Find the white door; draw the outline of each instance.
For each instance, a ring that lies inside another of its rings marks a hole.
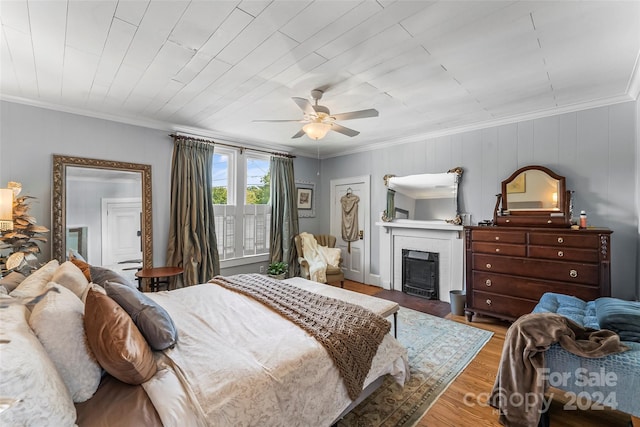
[[[368,219],[369,195],[369,177],[365,176],[331,181],[332,204],[331,209],[331,234],[336,236],[336,247],[341,248],[345,278],[357,282],[364,283],[368,273],[368,237],[369,223]],[[358,229],[360,233],[360,239],[349,243],[342,238],[342,209],[341,198],[350,194],[358,197]]]
[[[142,207],[140,199],[103,199],[102,236],[102,265],[111,265],[124,261],[142,259],[141,234],[141,219]]]

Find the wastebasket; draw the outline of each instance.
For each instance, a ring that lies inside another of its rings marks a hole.
[[[450,291],[451,314],[460,316],[464,315],[464,312],[466,297],[465,291],[457,290]]]

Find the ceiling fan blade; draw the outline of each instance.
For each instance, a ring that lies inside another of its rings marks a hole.
[[[333,123],[331,127],[331,130],[341,133],[347,136],[352,137],[357,136],[360,132],[340,125],[335,123]]]
[[[375,109],[365,109],[367,110],[362,110],[350,112],[336,114],[331,116],[337,120],[346,120],[362,118],[375,117],[379,117],[379,112]]]
[[[296,133],[296,134],[292,136],[292,139],[297,138],[299,138],[306,134],[305,133],[304,130],[301,129],[301,130]]]
[[[298,97],[292,97],[292,99],[305,114],[316,116],[316,113],[311,103],[307,99]]]
[[[296,119],[294,120],[252,120],[252,122],[303,122],[302,120]]]

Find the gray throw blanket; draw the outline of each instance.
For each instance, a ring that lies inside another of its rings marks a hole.
[[[561,315],[553,313],[535,313],[525,315],[516,320],[507,331],[498,372],[489,403],[500,411],[499,421],[504,425],[510,427],[537,427],[540,417],[546,382],[540,375],[544,366],[544,352],[553,344],[558,343],[566,350],[581,357],[598,358],[628,350],[620,341],[620,337],[610,330],[596,330],[583,327]]]
[[[228,277],[217,276],[209,282],[251,297],[272,309],[298,326],[315,338],[326,349],[339,371],[350,397],[353,401],[359,396],[377,350],[384,337],[390,330],[390,322],[363,307],[336,299],[319,295],[280,281],[259,274],[242,274]]]

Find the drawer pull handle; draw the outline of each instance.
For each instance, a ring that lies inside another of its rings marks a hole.
[[[559,257],[563,257],[564,255],[563,251],[558,251],[558,255]]]
[[[490,287],[492,285],[492,281],[489,279],[487,279],[485,283],[486,285],[486,286]]]
[[[547,222],[548,224],[552,224],[553,221],[552,220],[548,220]]]
[[[504,222],[509,223],[510,223],[510,220],[508,219]]]
[[[487,263],[486,266],[486,268],[491,269],[492,267],[493,266],[489,263]]]
[[[500,238],[499,236],[495,236],[495,240],[497,241],[501,239]]]
[[[572,269],[571,271],[570,269],[570,274],[569,272],[570,277],[575,278],[578,276],[578,272],[577,271]]]
[[[496,248],[495,251],[495,252],[499,253],[500,252],[500,248]]]
[[[486,302],[487,305],[491,305],[492,303],[493,302],[489,299],[487,299]]]
[[[565,240],[561,237],[558,237],[557,241],[559,242],[557,243],[563,243],[564,241]]]

